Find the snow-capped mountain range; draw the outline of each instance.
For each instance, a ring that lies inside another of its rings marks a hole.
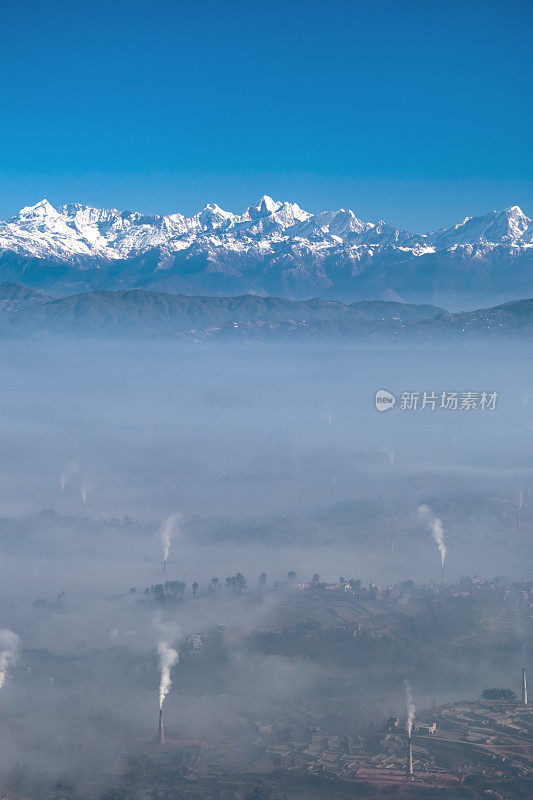
[[[258,293],[300,298],[318,295],[348,300],[386,296],[418,301],[434,301],[467,294],[466,303],[493,301],[532,294],[530,277],[533,252],[533,221],[517,206],[478,217],[470,217],[452,227],[427,234],[413,234],[385,224],[361,221],[350,209],[310,214],[294,203],[276,201],[266,195],[240,215],[210,204],[190,218],[179,213],[149,216],[138,213],[96,208],[74,203],[55,208],[46,200],[22,209],[14,218],[0,224],[0,280],[14,280],[60,293],[97,289],[147,287],[194,294]]]

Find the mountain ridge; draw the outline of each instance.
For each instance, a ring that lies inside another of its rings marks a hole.
[[[395,294],[407,302],[427,302],[462,306],[530,296],[533,255],[533,221],[517,206],[478,216],[428,234],[410,233],[382,222],[364,222],[348,208],[311,214],[296,204],[263,197],[240,214],[225,211],[212,203],[190,218],[179,213],[149,216],[136,212],[99,209],[74,202],[55,209],[46,199],[25,208],[9,220],[0,224],[0,278],[61,294],[103,289],[149,288],[177,293],[212,295],[259,294],[302,300],[317,295],[350,302]]]
[[[184,338],[197,340],[222,339],[267,340],[281,338],[339,338],[362,341],[442,338],[446,339],[503,336],[524,338],[533,334],[533,300],[522,300],[472,312],[451,313],[436,306],[405,304],[394,301],[362,301],[351,304],[317,298],[306,301],[293,301],[283,298],[248,295],[233,297],[194,296],[161,293],[139,289],[120,291],[101,290],[58,298],[43,299],[42,293],[35,292],[29,297],[25,287],[16,288],[11,284],[0,284],[0,334],[9,338],[46,333],[67,336]],[[4,299],[20,295],[20,305],[4,305]]]

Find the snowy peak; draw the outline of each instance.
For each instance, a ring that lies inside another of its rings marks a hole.
[[[520,240],[526,233],[531,222],[522,211],[519,206],[513,206],[500,212],[493,211],[491,215],[487,215],[487,226],[484,232],[484,239],[490,242],[497,241],[505,241]]]
[[[33,206],[27,206],[21,209],[18,214],[13,219],[22,221],[36,219],[42,219],[47,217],[54,218],[58,216],[58,213],[54,207],[49,203],[47,199],[44,199]]]
[[[209,204],[195,217],[198,221],[201,230],[205,230],[229,227],[235,220],[235,215],[222,209],[216,204]]]
[[[279,207],[282,204],[276,201],[268,195],[263,195],[256,205],[252,205],[247,209],[251,219],[255,219],[273,214]]]
[[[242,233],[270,235],[281,232],[291,227],[297,222],[310,216],[295,204],[277,201],[265,194],[256,204],[250,206],[236,221],[237,229]]]
[[[502,212],[507,217],[507,228],[510,236],[517,239],[522,237],[526,233],[532,221],[527,217],[519,206],[515,205]]]
[[[366,223],[359,219],[351,210],[340,209],[335,212],[323,212],[315,217],[318,223],[323,230],[342,238],[353,233],[360,234],[374,227],[373,223]]]
[[[525,238],[525,243],[532,242],[531,231],[532,220],[526,216],[519,206],[515,205],[501,211],[492,211],[480,217],[469,217],[451,228],[445,229],[429,235],[429,239],[439,248],[479,243],[504,244]]]

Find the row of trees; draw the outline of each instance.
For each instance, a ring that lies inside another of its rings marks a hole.
[[[187,587],[186,582],[174,580],[168,580],[163,583],[150,586],[144,590],[144,596],[152,599],[159,603],[174,602],[185,598]],[[248,585],[247,578],[239,572],[234,575],[226,577],[224,583],[217,577],[211,579],[207,588],[208,594],[212,595],[223,590],[239,595],[246,591]],[[361,581],[354,579],[348,581],[341,577],[340,582],[341,586],[347,585],[356,592],[361,589]],[[316,590],[322,588],[326,584],[321,583],[319,573],[314,573],[311,583]],[[265,588],[267,584],[267,573],[261,572],[258,582],[260,588]],[[297,572],[289,570],[287,577],[289,583],[294,584],[297,579]],[[200,588],[198,582],[194,581],[191,586],[193,598],[197,596]],[[130,590],[131,595],[136,594],[136,590],[133,586]]]
[[[152,585],[144,590],[143,594],[145,598],[154,600],[156,602],[161,603],[176,602],[184,599],[187,591],[187,586],[185,582],[177,580],[168,580],[164,583]],[[230,591],[234,594],[239,595],[246,591],[247,581],[244,575],[240,572],[235,575],[226,577],[224,585],[221,583],[219,578],[212,578],[208,586],[208,593],[212,594],[221,591],[224,586],[226,591]],[[197,596],[199,589],[199,584],[195,581],[191,586],[193,598]],[[260,579],[260,585],[266,584],[266,574],[263,573]],[[131,595],[136,595],[136,590],[133,586],[130,590]]]
[[[488,688],[483,691],[482,696],[483,699],[488,700],[504,701],[513,702],[516,700],[516,696],[513,690],[506,688]]]
[[[163,584],[157,584],[147,588],[144,591],[144,596],[152,599],[156,602],[161,603],[174,602],[183,599],[187,588],[185,582],[181,581],[167,581]]]

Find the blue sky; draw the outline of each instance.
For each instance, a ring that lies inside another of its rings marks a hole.
[[[151,212],[179,210],[190,214],[212,201],[237,212],[265,193],[297,202],[310,211],[349,206],[363,219],[382,219],[412,230],[429,230],[473,214],[518,203],[533,217],[531,74],[533,6],[530,2],[399,2],[303,2],[145,2],[30,2],[2,7],[2,119],[0,127],[0,218],[5,218],[46,196],[53,204],[71,201]]]

